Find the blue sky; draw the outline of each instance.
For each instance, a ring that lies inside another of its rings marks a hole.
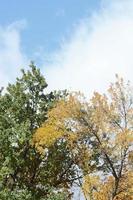
[[[25,20],[26,24],[27,24],[25,28],[22,33],[21,39],[22,43],[22,47],[27,54],[32,57],[35,51],[39,48],[43,48],[45,52],[50,52],[59,47],[60,41],[63,37],[69,37],[74,25],[78,23],[83,18],[87,17],[91,14],[92,10],[98,9],[100,0],[24,0],[20,1],[16,0],[8,1],[10,0],[0,0],[1,3],[0,8],[0,25],[4,26],[8,25],[16,21]]]
[[[126,79],[133,81],[133,54],[133,0],[37,0],[25,0],[21,1],[15,0],[10,1],[4,0],[0,0],[0,83],[1,86],[6,86],[8,82],[13,82],[18,75],[22,67],[27,68],[30,60],[34,60],[37,65],[45,76],[49,86],[49,90],[69,89],[70,90],[79,90],[90,96],[94,90],[104,92],[110,82],[115,81],[115,74],[117,73]]]

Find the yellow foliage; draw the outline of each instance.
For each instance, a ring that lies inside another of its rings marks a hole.
[[[62,137],[67,138],[68,142],[68,145],[71,146],[77,139],[77,135],[72,131],[70,129],[76,130],[78,126],[79,125],[75,123],[74,118],[77,118],[80,112],[79,111],[80,107],[81,109],[81,104],[77,97],[78,97],[78,94],[73,94],[75,95],[71,95],[64,101],[65,100],[60,100],[55,106],[54,108],[49,111],[48,115],[48,119],[43,125],[43,126],[38,129],[37,130],[33,137],[33,138],[32,142],[39,151],[41,154],[43,151],[43,149],[47,148],[52,145],[59,139]]]
[[[81,94],[76,93],[69,96],[64,100],[60,100],[53,109],[50,110],[48,114],[48,120],[44,123],[42,127],[37,130],[33,138],[33,143],[41,154],[46,148],[48,148],[61,138],[64,138],[67,142],[67,144],[71,151],[74,161],[82,171],[83,175],[83,182],[82,189],[87,200],[133,200],[133,175],[131,168],[133,160],[132,156],[133,142],[133,102],[131,89],[129,83],[125,84],[123,80],[117,76],[117,81],[113,84],[110,87],[106,96],[95,92],[92,98],[89,102],[86,102]],[[99,160],[103,163],[106,170],[103,169],[102,174],[103,181],[95,174],[98,173],[99,166],[94,166],[98,164],[93,160],[95,165],[90,166],[89,165],[93,156],[97,152],[99,152]]]
[[[33,140],[33,142],[38,150],[42,153],[44,148],[48,148],[50,146],[65,133],[64,132],[63,130],[59,128],[57,129],[56,125],[55,127],[54,124],[46,123],[45,125],[38,129],[34,135]]]
[[[85,175],[87,176],[84,176],[82,188],[84,195],[86,199],[86,200],[90,200],[94,199],[94,193],[98,188],[99,184],[99,180],[100,181],[98,176],[92,175],[94,176],[90,175]]]

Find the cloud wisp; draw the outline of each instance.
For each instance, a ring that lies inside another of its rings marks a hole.
[[[53,54],[52,63],[47,66],[49,67],[43,69],[45,75],[49,84],[49,89],[63,89],[65,88],[73,90],[79,90],[83,91],[86,95],[90,95],[95,90],[101,91],[103,92],[110,82],[114,80],[116,72],[117,73],[127,79],[133,80],[132,76],[133,70],[133,14],[133,0],[125,0],[105,0],[101,2],[101,9],[97,12],[92,13],[92,17],[87,19],[82,20],[80,24],[78,24],[72,32],[70,38],[65,40],[61,43],[61,47],[59,51],[58,51]]]
[[[4,27],[0,26],[0,87],[3,86],[5,86],[10,82],[14,81],[20,70],[23,66],[28,63],[27,60],[28,60],[26,56],[22,51],[21,46],[21,38],[20,31],[25,27],[26,23],[25,21],[19,21]]]

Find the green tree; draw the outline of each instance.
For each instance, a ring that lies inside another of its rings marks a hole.
[[[22,70],[22,76],[16,79],[16,84],[9,84],[4,93],[0,92],[0,159],[0,199],[40,199],[45,197],[49,193],[49,189],[53,187],[52,180],[55,175],[47,177],[48,172],[52,174],[50,166],[52,166],[55,161],[56,157],[55,149],[53,149],[55,157],[52,156],[52,152],[47,158],[43,156],[36,150],[32,144],[32,137],[35,132],[47,118],[47,113],[49,109],[53,106],[56,101],[66,95],[66,91],[60,92],[52,92],[48,94],[45,94],[44,91],[47,86],[45,79],[41,74],[39,68],[38,70],[32,62],[28,71]],[[56,188],[56,185],[53,186]]]

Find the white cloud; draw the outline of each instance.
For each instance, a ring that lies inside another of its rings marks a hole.
[[[48,68],[44,68],[44,73],[47,79],[48,84],[50,89],[63,89],[65,88],[75,90],[80,90],[88,94],[92,94],[93,90],[104,91],[110,82],[115,80],[115,74],[117,73],[127,79],[133,80],[133,16],[133,0],[105,0],[101,2],[101,9],[96,13],[92,13],[92,17],[87,19],[82,20],[80,24],[76,26],[75,30],[71,34],[71,38],[66,40],[62,42],[60,50],[53,55],[52,64],[48,64]]]
[[[27,62],[27,59],[23,52],[22,53],[21,46],[20,31],[25,27],[26,23],[25,21],[19,21],[4,27],[0,26],[0,87],[2,86],[6,86],[8,82],[10,82],[14,80],[20,71],[20,68],[24,67]]]

